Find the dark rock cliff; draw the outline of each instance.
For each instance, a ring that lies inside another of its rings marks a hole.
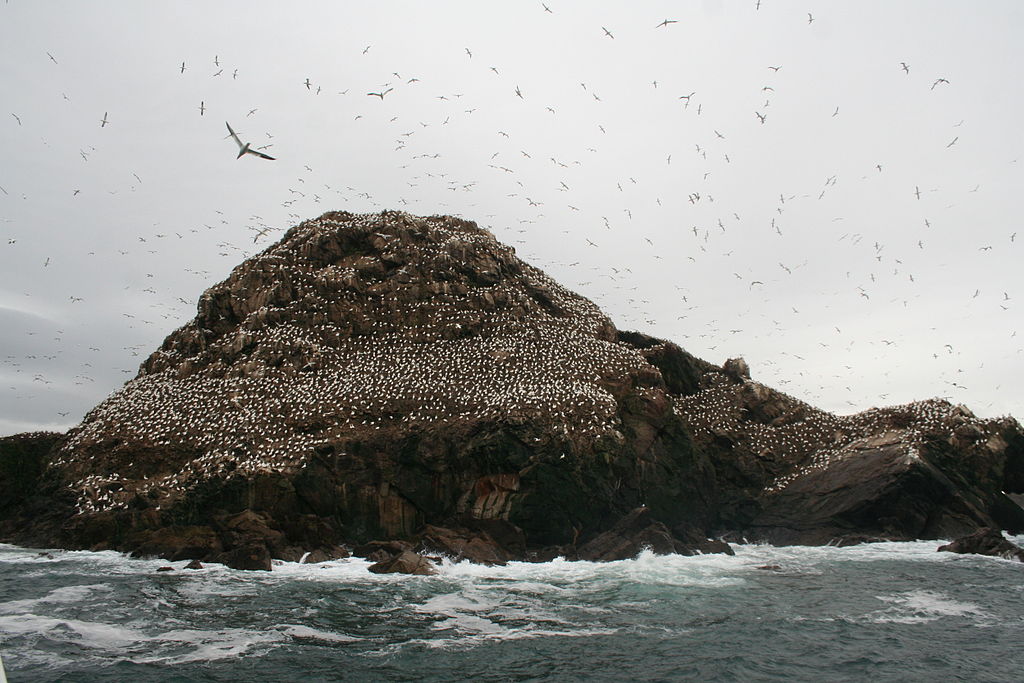
[[[983,526],[1024,529],[1024,512],[1001,492],[1020,491],[1024,482],[1024,438],[1017,422],[979,420],[964,409],[935,400],[843,418],[824,413],[753,381],[740,358],[715,367],[662,340],[617,329],[591,302],[561,287],[474,224],[460,219],[387,212],[375,215],[327,214],[293,228],[279,243],[239,265],[225,281],[202,294],[196,319],[170,335],[126,386],[94,409],[68,435],[31,435],[0,440],[0,538],[26,544],[117,549],[266,568],[270,558],[297,559],[308,551],[323,559],[344,553],[340,546],[399,539],[485,561],[572,555],[625,518],[652,520],[644,532],[677,551],[704,547],[707,534],[743,536],[785,543],[948,536]]]

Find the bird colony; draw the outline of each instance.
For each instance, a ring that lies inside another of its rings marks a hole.
[[[53,467],[63,468],[77,496],[79,514],[126,507],[140,495],[166,508],[203,481],[298,473],[320,447],[343,454],[352,441],[383,443],[413,433],[483,423],[528,429],[535,420],[555,427],[540,436],[586,452],[602,439],[624,439],[616,393],[626,389],[649,399],[664,391],[657,372],[636,348],[620,341],[614,325],[592,302],[563,288],[473,223],[453,217],[418,218],[402,212],[355,215],[336,211],[296,226],[278,243],[240,264],[226,280],[202,294],[195,319],[169,336],[143,364],[137,377],[94,409],[70,435]],[[858,453],[858,447],[887,434],[914,458],[927,439],[967,429],[975,440],[994,438],[1003,422],[977,419],[965,409],[936,399],[841,418],[713,366],[705,369],[699,393],[672,397],[675,413],[685,421],[697,441],[725,435],[739,449],[774,463],[779,473],[764,489],[769,493],[782,490],[796,478]],[[769,405],[771,414],[757,416],[758,407]]]
[[[202,294],[195,319],[169,336],[133,379],[93,410],[71,433],[55,465],[71,474],[80,514],[123,507],[140,494],[165,507],[196,485],[211,478],[249,478],[268,473],[294,473],[301,469],[317,448],[332,445],[343,451],[346,441],[439,428],[456,422],[477,421],[523,425],[542,415],[566,441],[621,437],[612,388],[652,370],[636,349],[618,342],[614,326],[593,303],[563,288],[473,223],[450,217],[417,218],[402,212],[360,215],[329,213],[296,226],[277,244],[237,266],[228,279]]]
[[[848,416],[838,416],[813,407],[797,399],[748,380],[740,385],[727,381],[725,376],[712,373],[707,387],[692,395],[674,398],[674,409],[686,422],[697,442],[725,436],[735,447],[782,466],[782,472],[763,489],[769,494],[782,491],[801,476],[826,469],[847,458],[855,458],[865,450],[891,444],[903,449],[907,459],[920,459],[922,448],[936,439],[966,438],[971,442],[984,442],[997,449],[1006,447],[999,434],[1015,421],[1011,418],[980,419],[965,407],[940,399],[929,399],[892,407],[876,408]],[[774,408],[771,419],[752,417],[751,409],[767,403]]]

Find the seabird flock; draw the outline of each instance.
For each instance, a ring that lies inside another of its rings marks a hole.
[[[247,478],[272,472],[293,472],[304,466],[316,448],[383,429],[387,441],[411,430],[434,429],[467,420],[509,424],[527,431],[536,418],[561,422],[555,436],[569,449],[575,439],[622,439],[616,401],[601,382],[642,373],[648,364],[635,349],[616,342],[614,327],[593,303],[568,291],[539,270],[519,261],[512,250],[481,229],[452,218],[420,219],[397,211],[338,218],[329,214],[295,227],[283,241],[240,265],[228,280],[206,292],[198,318],[176,332],[145,364],[139,376],[94,409],[72,433],[55,465],[84,474],[75,484],[81,513],[126,506],[135,495],[149,495],[167,505],[201,481],[216,476]],[[216,320],[203,317],[215,300],[226,299],[240,323],[209,344],[194,344]],[[518,271],[475,286],[465,284],[466,254],[482,254],[478,263],[504,270],[509,262]],[[162,450],[181,457],[182,463],[160,478],[142,476],[151,468],[136,455]],[[376,245],[371,254],[345,252],[345,245],[367,242]],[[98,475],[93,456],[100,453],[114,469]]]
[[[614,325],[592,302],[567,290],[539,270],[517,259],[513,250],[473,224],[452,217],[419,218],[399,212],[375,214],[328,214],[294,227],[282,241],[240,265],[227,280],[204,293],[197,318],[176,332],[145,362],[139,376],[94,409],[70,434],[55,465],[81,476],[73,485],[79,514],[126,507],[139,495],[168,507],[208,478],[248,479],[273,473],[293,474],[305,466],[319,447],[344,448],[348,439],[385,446],[413,433],[441,433],[460,424],[508,425],[519,434],[576,457],[592,454],[601,440],[621,443],[625,438],[619,403],[609,387],[630,387],[639,400],[656,402],[662,394],[642,353],[618,340]],[[857,451],[858,440],[874,437],[901,414],[905,427],[898,440],[912,458],[929,434],[970,423],[980,435],[994,436],[999,422],[978,420],[964,409],[936,399],[839,418],[783,394],[792,416],[781,425],[752,423],[741,415],[743,393],[769,391],[750,379],[737,386],[723,372],[710,371],[708,386],[692,396],[671,396],[672,410],[686,422],[698,440],[724,434],[743,439],[740,446],[793,466],[766,489],[780,491],[796,478]],[[146,455],[158,453],[164,465],[156,477]]]
[[[489,400],[495,403],[490,409],[506,417],[514,413],[496,387],[471,389],[461,384],[459,390],[465,393],[465,405],[452,404],[450,400],[440,401],[433,401],[430,387],[435,387],[450,378],[440,370],[433,371],[435,360],[425,361],[422,366],[413,363],[412,359],[396,351],[394,356],[390,356],[385,353],[381,358],[389,358],[387,367],[378,367],[365,358],[365,349],[362,355],[353,351],[351,356],[344,356],[344,363],[351,363],[353,377],[360,372],[375,373],[391,377],[387,373],[407,373],[424,372],[429,379],[417,384],[412,376],[400,375],[401,381],[396,380],[395,387],[403,387],[407,384],[411,387],[419,386],[419,389],[399,389],[403,400],[414,402],[421,401],[426,405],[446,405],[445,409],[434,412],[429,407],[421,407],[400,418],[407,421],[449,419],[462,413],[473,414],[488,410],[485,406]],[[143,410],[144,414],[132,415],[132,424],[147,424],[152,428],[146,436],[154,445],[165,445],[172,442],[175,437],[173,427],[177,419],[182,419],[183,411],[187,408],[179,407],[171,411],[166,410],[164,390],[154,388],[151,375],[143,374],[140,378],[129,384],[121,394],[117,394],[115,398],[135,406],[132,410]],[[526,176],[520,169],[526,164],[545,157],[540,156],[538,151],[515,139],[515,132],[510,125],[504,130],[495,132],[496,139],[500,139],[508,144],[495,151],[488,166],[489,171],[506,180],[510,190],[507,194],[511,201],[516,202],[523,201],[524,205],[541,212],[546,198],[530,191],[530,186]],[[343,373],[337,380],[340,384],[323,389],[327,394],[318,393],[322,390],[310,387],[302,388],[290,387],[286,388],[280,387],[274,389],[274,378],[261,378],[259,391],[266,391],[268,396],[280,396],[280,398],[268,399],[268,406],[279,405],[273,401],[279,401],[281,406],[280,415],[290,415],[301,406],[308,406],[322,400],[332,392],[350,397],[351,405],[348,409],[350,415],[358,416],[382,408],[381,402],[383,398],[359,394],[356,387],[347,385],[345,381],[356,383],[354,379],[343,380]],[[287,191],[291,194],[282,204],[282,208],[290,212],[289,219],[300,220],[303,216],[294,212],[303,206],[302,211],[306,211],[314,204],[330,204],[333,195],[339,196],[345,201],[364,202],[374,205],[397,203],[406,204],[405,198],[383,200],[353,186],[336,187],[325,183],[322,188],[314,186],[312,174],[308,175],[303,174]],[[220,434],[225,429],[239,430],[239,424],[243,424],[244,420],[231,425],[216,423],[225,414],[233,412],[237,415],[245,415],[253,411],[254,379],[241,375],[232,377],[229,372],[225,377],[212,378],[206,377],[201,381],[209,383],[196,388],[196,396],[211,397],[222,395],[226,396],[234,390],[236,403],[230,403],[227,409],[218,413],[221,417],[202,418],[199,414],[191,418],[201,423],[203,419],[208,419],[203,428],[207,430],[211,439]],[[408,89],[426,87],[431,79],[421,73],[418,77],[412,77],[407,73],[403,76],[399,76],[398,72],[393,72],[393,78],[381,79],[379,87],[367,88],[360,88],[354,92],[365,105],[360,114],[351,122],[345,122],[353,125],[355,121],[364,117],[380,116],[377,109],[381,112],[387,112],[388,116],[402,117],[396,125],[403,125],[411,113],[389,109],[393,102],[398,101]],[[286,453],[306,453],[316,441],[313,437],[299,435],[293,432],[279,434],[265,434],[263,442],[269,450],[256,454],[249,454],[239,462],[248,464],[237,465],[240,472],[247,470],[257,471],[265,467],[276,467],[281,463],[287,462],[289,467],[301,465],[301,458],[290,460]],[[571,394],[582,410],[573,412],[572,419],[566,422],[579,421],[567,425],[567,431],[581,430],[588,432],[610,434],[615,430],[608,412],[610,409],[607,396],[588,388],[584,391],[577,386],[578,392]],[[500,64],[492,65],[482,61],[486,59],[485,50],[475,47],[472,51],[469,47],[459,46],[451,48],[461,53],[461,58],[475,65],[479,64],[481,69],[493,75],[496,80],[500,78],[510,105],[536,104],[538,88],[527,81],[517,82],[517,77],[503,75],[506,71],[513,71]],[[685,225],[681,227],[680,232],[688,232],[692,230],[694,245],[693,253],[681,253],[674,256],[666,251],[656,241],[647,240],[648,253],[652,254],[651,258],[674,258],[683,263],[688,259],[699,258],[698,250],[702,253],[709,253],[713,248],[714,238],[717,233],[724,233],[729,229],[747,227],[737,214],[734,220],[729,217],[729,211],[724,211],[716,227],[710,224],[706,227]],[[763,71],[766,75],[767,84],[762,86],[760,92],[756,93],[759,98],[745,115],[749,116],[749,120],[758,131],[768,131],[779,115],[774,113],[777,109],[772,108],[776,94],[776,88],[783,89],[778,80],[768,80],[786,74],[786,67],[790,65],[779,63],[763,65]],[[422,151],[418,154],[413,154],[415,135],[424,128],[447,125],[449,120],[448,114],[435,121],[431,120],[408,123],[408,130],[395,137],[395,154],[406,164],[401,168],[416,168],[415,164],[437,159],[441,152]],[[443,196],[450,196],[450,192],[472,192],[480,182],[471,178],[456,178],[459,169],[446,169],[445,172],[423,172],[416,175],[409,175],[409,184],[410,188],[423,184],[444,189]],[[558,371],[557,363],[568,362],[562,358],[557,356],[529,367],[538,372],[549,373],[553,383],[536,389],[538,400],[549,408],[565,397],[555,386],[556,380],[561,381],[574,374],[574,370],[567,375]],[[600,221],[586,227],[595,229],[588,233],[582,246],[583,249],[602,248],[602,230],[632,230],[630,220],[636,207],[623,207],[619,221],[613,216],[602,216]],[[724,145],[731,144],[740,137],[735,129],[719,126],[713,129],[713,138],[710,134],[707,141],[698,145],[693,159],[698,165],[708,161],[710,154],[724,158],[727,163],[731,163],[728,157],[723,151],[726,147],[714,148],[711,143]],[[216,117],[217,126],[223,118],[234,120],[251,117],[258,111],[262,114],[270,105],[263,105],[258,109],[253,106],[240,109],[241,116],[232,113],[218,115],[216,112],[223,109],[210,96],[200,101],[198,95],[183,106],[190,110],[189,116],[203,118],[208,110]],[[290,347],[300,340],[291,336],[287,325],[279,325],[252,332],[252,340],[260,346],[269,348]],[[710,116],[702,107],[710,104],[706,94],[687,88],[677,90],[668,95],[689,116]],[[610,48],[622,45],[630,38],[625,29],[613,23],[604,22],[606,26],[597,21],[590,29],[594,36]],[[463,93],[446,92],[436,96],[437,100],[446,104],[451,109],[450,116],[473,116],[472,104],[463,105],[470,97],[463,98]],[[920,61],[912,56],[907,56],[905,61],[897,61],[892,64],[893,71],[897,73],[902,82],[910,83],[919,74],[923,74],[925,70]],[[936,97],[945,90],[955,88],[958,80],[955,74],[948,74],[950,78],[933,73],[924,78],[922,89],[927,93],[934,91]],[[228,135],[238,147],[236,159],[249,155],[266,160],[275,160],[276,158],[254,148],[252,142],[243,142],[229,122],[225,121]],[[325,95],[336,91],[326,84],[317,84],[313,78],[298,74],[292,83],[293,87],[305,96],[312,97],[320,94],[322,88]],[[759,294],[765,289],[764,297],[771,296],[772,280],[761,273],[759,278],[749,274],[736,273],[736,277],[742,280],[745,288]],[[177,59],[166,66],[174,79],[180,77],[183,81],[204,68],[193,60],[181,60],[179,65]],[[900,260],[899,255],[894,255],[884,251],[885,245],[876,244],[875,255],[880,264],[884,262],[892,267],[900,276],[913,279],[913,274],[908,272]],[[668,35],[686,24],[676,19],[657,17],[645,25],[645,30],[657,31],[657,35]],[[581,96],[593,101],[595,107],[600,107],[604,93],[589,79],[585,82],[573,83],[573,89]],[[115,111],[116,107],[110,107],[110,111],[104,111],[98,127],[103,129],[105,135],[125,125],[123,113]],[[828,23],[829,19],[823,10],[812,14],[807,12],[805,17],[798,17],[803,29],[813,31]],[[570,177],[566,176],[567,183],[563,181],[556,191],[564,193],[567,206],[574,211],[579,211],[578,205],[573,203],[572,192],[579,189]],[[705,189],[695,190],[689,196],[689,204],[701,207],[706,207],[716,200]],[[325,343],[324,339],[333,338],[328,328],[319,329],[314,336],[303,341],[300,345],[307,345],[313,349],[321,349]],[[926,192],[930,191],[928,186],[922,181],[921,186],[905,187],[907,197],[912,202],[920,201],[923,207],[927,198]],[[278,230],[262,219],[257,219],[254,226],[247,226],[255,234],[254,243]],[[552,157],[550,163],[552,168],[566,170],[584,165],[586,160]],[[969,137],[964,132],[960,135],[947,137],[942,141],[946,149],[952,148],[950,152],[955,152],[968,143]],[[220,253],[226,257],[236,259],[245,252],[231,242],[231,238],[225,238],[225,242],[218,245]],[[515,357],[525,357],[523,347],[507,348],[473,351],[471,356],[479,359],[481,363],[486,362],[486,353],[490,351],[508,351]],[[285,261],[281,260],[282,256],[276,257],[265,253],[257,256],[257,261],[263,267],[283,268]],[[710,327],[700,330],[699,338],[714,339],[723,337],[731,333],[724,329],[719,329],[715,323]],[[602,273],[591,280],[607,276],[611,287],[620,290],[620,278],[623,283],[626,278],[626,273]],[[779,262],[775,272],[791,275],[805,264]],[[553,120],[568,107],[560,106],[556,101],[540,103],[551,115]],[[529,391],[516,386],[513,392],[517,398],[515,405],[529,406]],[[218,70],[211,68],[203,74],[211,78],[219,76],[223,71],[222,62],[229,63],[229,59],[221,60],[217,55],[212,62]],[[877,293],[862,285],[850,285],[856,288],[854,295],[866,302],[871,301],[871,295]],[[793,196],[787,193],[779,197],[778,205],[772,208],[781,216],[790,209],[786,200],[792,200]],[[234,462],[239,459],[237,455],[229,455],[229,450],[217,450],[217,456],[212,451],[206,455],[208,463],[219,458],[227,458]],[[645,181],[638,173],[639,181],[623,177],[621,183],[618,187],[618,192],[625,193],[633,186]],[[546,18],[557,13],[559,9],[553,2],[537,7],[538,13]],[[450,366],[455,356],[448,355],[436,360],[437,367],[449,372],[453,371]],[[824,113],[824,117],[838,117],[838,121],[845,117],[848,107],[843,108],[844,115],[839,115],[839,109],[830,104]],[[606,362],[608,352],[602,344],[599,348],[591,348],[587,352],[597,354],[596,358]],[[773,219],[770,227],[779,237],[783,237],[784,222]],[[342,269],[322,276],[327,277],[355,277],[353,270],[346,271]],[[513,377],[501,375],[500,369],[504,366],[494,363],[493,358],[490,367],[497,372],[496,377],[502,377],[504,381],[515,382]],[[1009,310],[1012,297],[1002,291],[999,296],[1003,310]],[[446,340],[442,345],[448,354],[453,353],[451,348],[459,343],[468,344],[463,340]],[[11,112],[12,119],[8,120],[10,125],[21,126],[24,112],[15,113]],[[653,81],[653,87],[659,91],[669,92],[670,86],[666,85],[668,79],[661,79],[660,88],[658,80]],[[436,311],[432,311],[431,315],[441,316],[435,324],[440,325],[442,319],[449,311],[440,304]],[[642,311],[646,302],[638,297],[629,301],[636,311]],[[666,166],[670,166],[674,169],[686,165],[677,161],[672,166],[673,158],[671,154],[664,155]],[[678,308],[680,313],[688,314],[692,309],[693,304],[689,304],[683,296],[683,301]],[[154,241],[154,237],[162,238],[166,234],[162,228],[157,235],[146,235],[138,237],[140,241]],[[365,58],[373,46],[361,44],[355,51]],[[301,150],[291,149],[288,154],[280,153],[281,157],[301,158]],[[833,175],[825,180],[825,187],[822,194],[837,183]],[[849,243],[857,243],[860,236],[854,233],[842,237]],[[883,173],[883,164],[872,165],[870,170],[871,174]],[[923,251],[929,243],[928,237],[917,241],[918,249]],[[86,162],[93,150],[85,148],[79,152]],[[830,418],[821,421],[831,429],[835,426],[830,420],[841,420],[846,418]],[[83,444],[87,442],[87,435],[81,433],[75,437]],[[924,403],[920,410],[924,416],[931,409],[927,407],[932,404]],[[368,216],[359,220],[369,223],[379,219]],[[259,167],[271,168],[276,165],[253,164],[252,169]],[[410,333],[407,328],[394,333],[406,336]],[[700,287],[700,283],[692,283],[687,287],[695,290]],[[587,148],[596,155],[598,143],[594,141],[594,147]],[[96,126],[96,119],[90,115],[89,126]],[[714,393],[709,393],[703,398],[713,402]],[[457,317],[459,311],[457,304],[450,312]],[[687,404],[680,409],[692,412],[693,407]],[[207,447],[198,439],[195,444],[196,448]],[[548,333],[542,330],[539,334],[542,341],[549,341],[543,336]],[[124,415],[114,411],[109,414],[122,419]],[[953,388],[960,388],[955,381],[946,383]],[[105,408],[92,416],[107,414],[104,411],[113,409]],[[651,79],[645,79],[646,88],[651,89]],[[381,45],[374,49],[374,55],[384,49]],[[59,62],[46,52],[53,65]],[[127,400],[131,396],[141,397],[146,396],[145,400],[137,399]],[[229,84],[230,80],[222,77],[218,82]],[[139,406],[151,402],[151,407],[144,409]],[[978,250],[991,249],[990,245],[983,245]],[[436,255],[424,254],[423,257],[428,260]],[[251,130],[249,136],[243,129],[242,134],[252,140]],[[686,339],[674,339],[685,346]],[[594,415],[589,419],[585,413],[590,410]],[[375,330],[374,334],[385,334],[384,330]],[[215,221],[228,222],[222,217],[217,217]],[[322,230],[323,224],[309,229]],[[599,132],[603,136],[606,132],[602,125]],[[429,346],[425,345],[416,353],[421,353]],[[74,197],[79,195],[80,190],[74,189]],[[885,165],[886,175],[892,165]],[[137,353],[144,349],[134,348],[132,352]],[[888,347],[891,342],[878,341]],[[84,381],[92,381],[83,373]],[[237,77],[239,72],[235,69],[233,78]],[[680,159],[681,155],[677,150],[676,160]],[[439,201],[437,206],[444,206],[444,201]],[[255,116],[252,121],[260,120],[260,116]],[[510,154],[516,156],[515,160],[509,159]],[[494,222],[500,222],[503,218],[497,217]],[[686,195],[685,191],[679,190],[681,196]],[[468,218],[479,218],[468,213]],[[758,2],[758,11],[764,11]],[[450,320],[443,324],[456,324]],[[344,96],[347,90],[337,93]],[[516,236],[510,229],[509,236]],[[47,381],[40,375],[40,382]],[[75,298],[71,301],[81,301],[81,298]],[[66,55],[61,61],[67,63]],[[704,175],[705,181],[711,171]],[[935,409],[941,413],[945,408]],[[399,65],[398,71],[405,72]],[[214,226],[206,225],[207,230]],[[528,342],[520,340],[521,345]],[[148,175],[141,169],[142,175]],[[661,196],[657,203],[661,205]],[[874,282],[874,273],[872,273],[872,282]],[[328,326],[335,323],[323,323]],[[301,392],[310,392],[306,396]],[[919,410],[916,406],[910,410]],[[628,227],[622,228],[623,222]],[[577,366],[570,364],[570,369]],[[186,476],[184,471],[179,476]],[[168,484],[172,489],[175,484]],[[595,130],[595,138],[599,134]],[[282,278],[290,277],[282,274]],[[638,242],[641,235],[637,234]],[[315,222],[306,224],[312,226]],[[974,291],[973,285],[969,291]],[[628,357],[630,352],[624,352]],[[378,385],[375,390],[381,390]],[[341,352],[331,351],[332,354]],[[244,438],[239,434],[238,439]],[[508,229],[506,225],[501,229]],[[210,273],[206,273],[207,280]],[[429,330],[422,333],[429,334]],[[278,165],[286,162],[280,161]],[[235,385],[239,387],[236,392]],[[511,139],[508,132],[512,133]],[[644,317],[642,313],[638,317]],[[443,161],[438,162],[443,165]]]

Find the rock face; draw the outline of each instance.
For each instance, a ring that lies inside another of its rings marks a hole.
[[[941,552],[951,552],[965,554],[978,554],[999,557],[1024,562],[1024,549],[1006,540],[1000,532],[996,529],[986,527],[966,536],[957,539],[951,543],[937,548]]]
[[[677,400],[677,410],[684,415],[698,448],[710,456],[717,468],[720,498],[719,531],[734,539],[760,540],[778,544],[854,543],[872,540],[902,540],[955,537],[988,525],[1017,532],[1024,530],[1024,510],[1002,492],[1018,490],[1024,467],[1024,441],[1020,425],[1014,419],[981,420],[965,408],[934,399],[842,417],[829,414],[749,380],[738,383],[718,381],[702,391]]]
[[[388,542],[477,562],[628,553],[645,546],[689,552],[719,534],[784,543],[849,542],[871,538],[950,537],[983,526],[1024,529],[1024,511],[1002,492],[1024,492],[1024,436],[1015,420],[980,420],[961,407],[933,400],[843,418],[825,413],[751,380],[749,368],[741,358],[716,367],[663,340],[617,329],[591,302],[564,289],[473,223],[450,217],[422,218],[389,211],[373,215],[330,213],[291,229],[280,242],[238,266],[226,280],[202,294],[195,319],[170,335],[126,386],[94,409],[67,435],[25,435],[0,439],[0,539],[30,545],[118,549],[145,554],[267,568],[271,559],[338,558],[346,545],[369,547],[391,559]],[[598,552],[593,542],[640,507],[645,511],[616,551]]]

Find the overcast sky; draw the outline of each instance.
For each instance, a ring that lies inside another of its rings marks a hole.
[[[193,317],[199,295],[298,221],[332,210],[457,214],[477,222],[562,283],[598,303],[618,326],[668,338],[711,363],[743,355],[756,379],[817,406],[843,414],[939,395],[984,414],[1024,416],[1024,230],[1021,225],[1024,3],[1014,0],[975,3],[934,0],[614,2],[551,0],[540,2],[48,2],[9,0],[0,6],[0,434],[67,427],[135,374],[139,364],[169,333]],[[277,160],[237,156],[224,124]]]

